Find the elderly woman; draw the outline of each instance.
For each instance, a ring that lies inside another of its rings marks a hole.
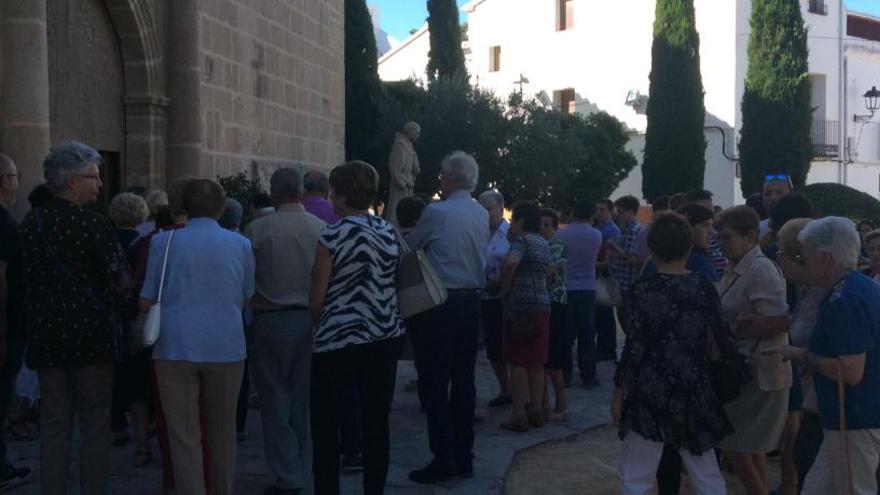
[[[169,206],[169,201],[168,194],[161,190],[153,190],[146,194],[144,199],[148,210],[148,217],[135,228],[142,236],[146,236],[156,230],[156,219],[159,212],[163,207]]]
[[[210,486],[213,494],[232,494],[236,454],[235,418],[237,401],[245,356],[245,342],[241,313],[244,305],[254,292],[254,259],[250,242],[242,236],[222,228],[216,223],[225,205],[225,196],[218,183],[208,179],[195,179],[186,183],[183,192],[183,205],[189,220],[183,229],[161,232],[152,238],[145,280],[141,293],[141,309],[146,312],[158,297],[166,249],[170,245],[162,295],[161,334],[152,351],[159,395],[168,425],[175,484],[178,493],[205,494],[199,420],[199,395],[202,390],[208,449],[211,457]]]
[[[764,349],[786,344],[788,337],[784,329],[760,327],[749,323],[755,320],[753,316],[785,317],[788,313],[785,281],[778,267],[762,253],[759,243],[759,221],[757,213],[748,206],[740,206],[723,211],[716,223],[720,245],[730,263],[718,285],[725,319],[732,328],[737,341],[738,351],[751,361],[755,379],[741,389],[740,397],[725,405],[726,412],[734,426],[735,433],[725,439],[722,445],[738,477],[750,495],[766,495],[768,488],[766,454],[778,447],[785,424],[792,373],[790,363],[784,361],[778,356],[766,356],[760,353]]]
[[[567,249],[565,243],[554,237],[559,227],[559,217],[555,210],[546,208],[541,210],[541,235],[549,242],[550,258],[547,273],[547,288],[551,305],[549,328],[548,358],[546,365],[547,374],[552,382],[555,399],[555,406],[551,412],[550,407],[549,395],[545,381],[543,406],[545,415],[551,422],[567,421],[569,416],[564,371],[571,358],[571,343],[568,337],[567,302]]]
[[[130,412],[135,439],[137,444],[134,462],[135,466],[142,466],[152,459],[148,433],[150,389],[149,370],[149,354],[142,352],[132,353],[124,352],[123,361],[116,365],[114,382],[111,424],[115,445],[120,446],[129,440],[128,427],[125,415],[126,410]],[[133,193],[120,193],[112,199],[109,206],[109,215],[116,227],[120,244],[124,251],[130,265],[135,265],[139,249],[138,240],[142,235],[135,229],[147,218],[149,213],[147,205],[143,198]],[[121,312],[128,325],[136,315],[135,310],[129,305]]]
[[[315,256],[310,301],[315,340],[312,367],[312,391],[311,402],[314,451],[315,494],[339,493],[339,455],[338,428],[344,389],[354,380],[359,388],[363,435],[364,494],[383,493],[387,476],[390,448],[388,418],[392,401],[400,343],[403,330],[396,297],[396,273],[400,258],[400,247],[394,229],[387,221],[368,213],[379,188],[379,177],[374,168],[365,162],[354,161],[335,167],[330,174],[331,201],[341,220],[325,227],[320,236]]]
[[[723,318],[718,294],[708,278],[687,268],[692,242],[692,230],[687,219],[671,211],[656,216],[647,240],[657,272],[644,277],[633,285],[633,303],[629,310],[631,327],[615,377],[615,386],[611,411],[614,422],[620,426],[620,436],[627,443],[619,471],[624,494],[646,494],[651,490],[664,447],[669,447],[680,454],[696,492],[700,494],[725,494],[725,486],[713,450],[732,429],[710,381],[707,354],[710,342],[716,346],[722,359],[734,359],[735,347]]]
[[[541,211],[537,205],[531,202],[522,202],[514,205],[509,232],[510,250],[501,264],[501,282],[504,310],[504,326],[501,337],[502,360],[510,366],[513,409],[511,417],[501,423],[501,427],[508,430],[524,432],[531,427],[544,427],[545,413],[539,405],[543,403],[545,382],[544,367],[548,359],[550,313],[550,301],[547,289],[547,271],[550,264],[550,243],[540,235],[541,221]],[[527,412],[526,403],[534,405]]]
[[[97,201],[102,185],[100,168],[101,157],[95,148],[69,140],[51,151],[43,163],[45,179],[55,197],[29,213],[20,226],[23,271],[26,280],[25,303],[28,333],[27,365],[38,372],[41,391],[41,427],[40,469],[42,493],[67,493],[74,417],[79,417],[80,428],[81,492],[86,493],[107,493],[110,458],[110,418],[114,360],[120,355],[122,323],[116,309],[129,288],[128,269],[113,226],[109,220],[84,207]]]
[[[880,358],[880,287],[856,270],[860,248],[859,234],[850,220],[838,217],[828,217],[809,223],[798,236],[803,246],[802,260],[809,285],[826,289],[830,292],[820,306],[818,320],[807,347],[785,346],[764,350],[769,354],[777,352],[783,357],[800,363],[812,373],[824,437],[819,453],[804,482],[803,494],[851,493],[861,495],[878,493],[875,473],[880,453]],[[846,390],[841,398],[840,390]]]

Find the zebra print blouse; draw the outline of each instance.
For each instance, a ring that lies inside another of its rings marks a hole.
[[[396,273],[400,256],[400,247],[392,226],[377,216],[349,216],[332,225],[325,226],[318,241],[330,251],[332,266],[325,302],[315,336],[314,353],[338,350],[350,345],[366,344],[398,337],[403,333],[403,327],[397,304],[396,287]]]

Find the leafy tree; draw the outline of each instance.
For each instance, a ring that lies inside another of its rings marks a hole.
[[[647,109],[647,126],[643,168],[643,194],[649,201],[660,195],[676,193],[703,187],[704,180],[706,143],[703,129],[705,117],[704,96],[700,69],[699,36],[696,30],[693,0],[657,0],[652,51],[652,69],[650,75],[650,97]]]
[[[442,78],[451,78],[466,81],[467,77],[464,54],[461,46],[462,38],[462,30],[459,19],[458,8],[455,0],[427,0],[428,18],[430,41],[429,61],[426,69],[429,82]]]
[[[845,185],[833,183],[815,183],[804,188],[804,193],[811,201],[819,214],[826,216],[839,216],[848,217],[856,221],[868,219],[880,222],[880,201],[870,195]]]
[[[377,70],[378,61],[376,44],[372,22],[365,0],[345,0],[345,120],[345,151],[346,159],[360,159],[374,164],[379,155],[374,135],[379,118],[377,106],[382,96],[382,89]]]
[[[245,172],[240,172],[236,175],[224,176],[217,176],[217,180],[226,193],[227,196],[236,200],[245,207],[254,195],[265,192],[260,182],[259,178],[249,178]]]
[[[797,188],[804,185],[812,157],[811,134],[811,91],[808,76],[808,57],[807,34],[798,0],[752,0],[751,33],[748,48],[749,64],[742,103],[742,125],[739,149],[742,174],[742,193],[747,196],[761,190],[764,175],[770,173],[789,173]]]

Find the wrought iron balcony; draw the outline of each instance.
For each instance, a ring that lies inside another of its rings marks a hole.
[[[840,156],[839,133],[839,122],[820,119],[813,119],[812,124],[811,136],[813,147],[814,158],[836,158]]]

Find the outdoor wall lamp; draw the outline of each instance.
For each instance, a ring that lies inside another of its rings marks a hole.
[[[877,90],[876,86],[874,86],[864,94],[866,108],[871,113],[866,115],[860,115],[858,114],[854,115],[854,121],[858,123],[866,123],[872,119],[875,113],[880,107],[880,91]]]

